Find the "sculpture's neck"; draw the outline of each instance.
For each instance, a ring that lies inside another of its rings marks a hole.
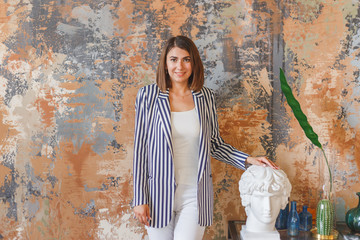
[[[250,213],[246,221],[246,230],[250,232],[269,232],[276,231],[275,224],[276,218],[273,222],[269,223],[265,223],[258,221],[256,217],[254,217],[252,213]]]

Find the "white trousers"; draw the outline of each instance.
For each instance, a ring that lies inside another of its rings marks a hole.
[[[162,228],[158,228],[146,227],[148,235],[150,240],[200,240],[203,238],[205,227],[198,224],[197,194],[197,187],[195,186],[183,185],[179,184],[176,189],[175,193],[174,206],[174,210],[171,221],[166,227]]]

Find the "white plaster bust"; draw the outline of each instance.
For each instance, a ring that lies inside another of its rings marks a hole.
[[[266,239],[280,239],[279,233],[276,230],[275,225],[276,219],[281,209],[285,209],[291,190],[291,185],[284,171],[273,169],[269,167],[264,167],[254,165],[250,167],[243,173],[239,182],[239,186],[240,196],[247,215],[246,225],[242,226],[241,239],[264,239],[264,234],[266,234]]]

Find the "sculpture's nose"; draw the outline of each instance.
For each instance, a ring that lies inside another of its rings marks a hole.
[[[270,197],[264,197],[263,202],[263,209],[264,215],[269,215],[271,210],[271,206]]]

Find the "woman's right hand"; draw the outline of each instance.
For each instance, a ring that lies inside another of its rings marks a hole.
[[[142,205],[139,205],[134,207],[134,210],[135,218],[138,219],[139,222],[146,225],[147,226],[149,226],[149,220],[151,219],[150,215],[149,206],[146,204]]]

